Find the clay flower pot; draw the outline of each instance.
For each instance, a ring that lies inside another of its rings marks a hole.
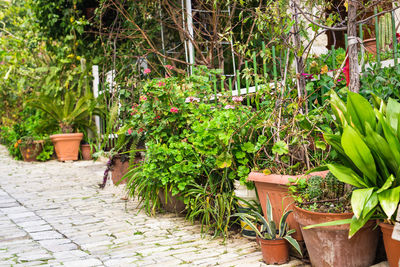
[[[117,158],[113,160],[113,165],[111,171],[111,178],[113,182],[114,186],[115,185],[119,182],[119,184],[125,184],[126,182],[126,180],[121,180],[126,173],[128,172],[129,164],[129,160],[125,161],[121,161],[121,159],[119,158]]]
[[[43,140],[39,140],[37,141],[33,141],[33,143],[29,144],[23,144],[19,145],[19,149],[21,153],[24,160],[24,161],[29,162],[36,161],[36,157],[42,152],[43,148]]]
[[[273,213],[273,218],[281,218],[284,210],[288,205],[293,211],[294,207],[293,200],[288,191],[288,184],[290,183],[289,179],[295,179],[302,176],[308,177],[318,175],[325,177],[328,171],[323,172],[316,172],[309,175],[299,175],[295,176],[274,174],[266,175],[260,172],[251,172],[249,175],[248,180],[254,182],[257,190],[261,206],[263,210],[263,214],[266,214],[266,195],[268,194],[271,202]],[[303,239],[300,228],[298,224],[293,217],[293,213],[288,216],[287,222],[290,229],[294,229],[297,231],[291,236],[298,241],[302,241]]]
[[[395,226],[388,224],[384,223],[380,223],[380,227],[382,231],[384,244],[389,264],[390,267],[398,267],[400,262],[400,241],[399,241],[392,239],[392,234],[394,227]]]
[[[163,188],[160,188],[158,196],[160,200],[162,208],[166,211],[173,213],[177,213],[179,214],[184,212],[186,208],[186,206],[183,201],[179,198],[179,194],[174,196],[173,196],[171,191],[167,191],[167,202],[165,196],[165,192]]]
[[[83,137],[83,133],[71,133],[67,134],[57,134],[50,136],[50,138],[54,145],[58,160],[61,161],[77,160],[78,158],[79,149],[80,141],[81,141]]]
[[[350,239],[348,239],[349,228],[348,224],[342,225],[318,227],[305,230],[303,227],[310,225],[339,220],[348,219],[352,217],[353,213],[323,213],[308,211],[295,206],[294,217],[300,225],[312,266],[325,267],[339,266],[344,267],[356,267],[371,266],[374,261],[376,253],[379,232],[373,227],[376,225],[374,221],[370,221],[362,228]]]
[[[82,159],[85,160],[92,160],[92,156],[91,149],[89,144],[83,144],[81,145],[81,149]]]
[[[289,260],[289,249],[288,242],[284,239],[280,239],[270,240],[264,239],[257,237],[257,239],[261,247],[262,254],[264,262],[267,264],[283,264],[288,262]]]

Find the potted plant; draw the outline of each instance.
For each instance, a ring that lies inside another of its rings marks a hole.
[[[78,159],[79,146],[83,136],[83,133],[76,131],[88,128],[93,128],[91,116],[94,114],[101,114],[101,109],[91,94],[79,97],[79,96],[71,91],[67,91],[62,100],[51,97],[43,94],[29,102],[31,106],[40,109],[52,118],[59,126],[61,134],[55,134],[50,136],[50,138],[54,144],[56,153],[59,161],[76,160]]]
[[[322,227],[318,227],[309,229],[306,226],[349,219],[353,216],[350,200],[353,188],[339,181],[332,173],[328,173],[325,177],[317,176],[313,176],[308,179],[300,178],[290,185],[289,189],[294,198],[296,206],[294,212],[294,217],[300,226],[304,240],[312,266],[370,266],[373,262],[375,258],[379,232],[373,228],[375,224],[373,220],[350,239],[348,238],[349,224],[339,225],[329,225]]]
[[[293,246],[300,254],[302,254],[298,243],[291,235],[296,231],[293,229],[289,230],[289,227],[286,221],[292,210],[285,210],[279,221],[279,225],[273,220],[272,207],[269,197],[267,194],[266,211],[266,218],[255,210],[250,210],[246,213],[237,213],[231,216],[239,216],[255,232],[260,244],[263,257],[263,260],[268,264],[283,264],[289,262],[289,244]],[[258,229],[257,225],[253,222],[257,222],[260,226]]]
[[[83,138],[87,141],[82,141],[80,146],[81,154],[83,160],[92,160],[93,158],[93,154],[95,153],[96,149],[96,143],[90,138]]]
[[[349,238],[353,236],[370,220],[379,218],[389,222],[394,222],[394,217],[400,201],[400,176],[399,172],[400,166],[400,129],[399,125],[400,103],[392,99],[386,103],[375,96],[371,96],[376,108],[372,108],[371,104],[359,94],[348,92],[347,105],[342,101],[336,93],[332,91],[330,100],[335,117],[338,130],[335,134],[324,133],[325,140],[341,155],[342,164],[328,164],[329,170],[341,181],[356,187],[352,194],[351,202],[354,215],[351,219],[347,220],[350,224]],[[397,266],[399,260],[400,252],[386,251],[391,266]],[[387,248],[393,247],[389,243],[398,242],[391,238],[391,234],[384,234],[384,241]],[[391,227],[387,224],[380,224],[384,232]]]
[[[36,140],[35,141],[33,137],[23,137],[15,144],[19,149],[21,154],[24,160],[24,161],[29,162],[36,161],[36,157],[41,153],[43,149],[43,145],[44,141],[42,140]]]
[[[321,129],[330,119],[323,112],[324,107],[314,109],[309,112],[307,116],[300,114],[298,109],[290,107],[291,100],[287,105],[291,108],[282,109],[281,113],[274,111],[278,114],[273,113],[265,123],[267,128],[273,125],[278,129],[274,136],[269,137],[270,141],[263,144],[257,154],[263,154],[262,158],[256,160],[266,162],[257,170],[253,170],[248,177],[248,181],[254,181],[264,214],[266,214],[265,205],[267,192],[270,197],[273,209],[273,213],[275,217],[280,217],[283,212],[283,207],[293,204],[293,200],[289,197],[288,184],[291,179],[296,179],[297,177],[306,176],[307,171],[318,166],[328,158],[330,152],[325,152],[326,148],[326,144],[322,136]],[[296,233],[292,236],[298,241],[302,241],[301,231],[297,223],[291,213],[287,220],[290,228],[295,229]],[[323,172],[318,175],[324,176],[327,172]]]

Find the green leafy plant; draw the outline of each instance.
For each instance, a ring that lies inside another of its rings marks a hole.
[[[329,170],[341,181],[357,188],[352,192],[351,202],[354,215],[350,222],[349,237],[353,236],[367,221],[375,217],[379,217],[392,220],[400,200],[400,182],[399,178],[400,160],[400,129],[399,125],[400,103],[390,98],[386,106],[382,100],[378,108],[373,109],[371,104],[359,94],[348,92],[347,104],[342,101],[335,92],[331,92],[331,106],[335,116],[338,129],[335,134],[327,133],[323,134],[326,140],[341,156],[343,164],[328,164]]]
[[[70,133],[75,130],[89,128],[94,133],[96,132],[93,126],[91,116],[94,115],[101,115],[103,111],[91,94],[79,97],[75,92],[67,91],[64,96],[64,99],[59,99],[42,94],[30,100],[29,104],[30,106],[41,110],[50,116],[59,126],[62,133]]]
[[[296,230],[292,229],[290,231],[286,221],[289,214],[293,211],[285,209],[279,221],[278,226],[273,219],[272,211],[272,207],[267,193],[267,198],[266,209],[267,212],[266,216],[266,220],[261,214],[254,210],[250,210],[249,213],[236,213],[231,215],[240,217],[253,230],[259,238],[270,240],[280,239],[284,239],[288,241],[296,250],[301,256],[302,254],[300,247],[297,241],[291,236]],[[257,225],[253,222],[257,222],[261,227],[258,229]]]

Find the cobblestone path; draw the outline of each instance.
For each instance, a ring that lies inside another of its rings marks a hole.
[[[67,163],[52,161],[44,163],[27,163],[12,160],[4,147],[0,145],[0,266],[29,266],[42,265],[57,266],[61,265],[82,267],[87,266],[196,266],[267,266],[261,262],[261,252],[255,243],[241,237],[231,238],[224,245],[221,239],[201,238],[199,225],[192,225],[174,214],[160,214],[155,217],[149,217],[142,212],[138,212],[137,204],[134,200],[123,201],[123,187],[108,186],[103,191],[98,188],[106,164],[100,162],[82,161]],[[284,266],[298,266],[302,263],[296,259]]]

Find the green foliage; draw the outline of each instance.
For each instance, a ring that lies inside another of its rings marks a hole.
[[[92,95],[86,95],[79,98],[79,95],[68,90],[65,94],[63,99],[59,99],[42,94],[31,99],[29,103],[30,106],[41,110],[51,117],[54,122],[58,124],[62,133],[69,133],[80,129],[85,131],[85,128],[93,128],[91,119],[92,115],[98,115],[102,114],[102,110]],[[97,131],[93,130],[94,134]]]
[[[54,147],[51,141],[47,139],[43,145],[43,149],[42,152],[35,158],[39,161],[45,161],[50,160],[54,152]]]
[[[343,164],[328,164],[329,170],[341,181],[357,187],[353,192],[351,202],[354,215],[351,221],[349,235],[353,236],[368,220],[376,216],[392,220],[400,200],[400,182],[399,178],[400,158],[400,146],[398,120],[400,113],[400,103],[390,98],[387,105],[381,104],[379,109],[373,109],[366,99],[360,95],[350,92],[348,94],[347,105],[332,91],[331,96],[332,108],[337,115],[336,120],[339,131],[335,134],[325,133],[325,139],[341,156]],[[385,105],[387,110],[382,109]]]
[[[373,93],[374,94],[387,101],[389,98],[400,99],[400,95],[399,91],[400,87],[400,68],[396,66],[397,67],[391,67],[379,68],[378,66],[374,66],[373,68],[365,71],[362,75],[360,80],[361,86],[360,91],[363,96],[368,97]]]
[[[294,229],[290,230],[288,225],[286,221],[288,216],[293,211],[285,209],[280,219],[278,224],[274,221],[272,213],[272,208],[268,194],[267,193],[266,212],[266,218],[256,211],[251,209],[248,213],[236,213],[231,216],[239,216],[247,225],[251,227],[258,237],[269,240],[282,239],[286,239],[296,250],[301,256],[302,254],[300,247],[297,241],[290,236],[296,231]],[[257,225],[261,226],[259,230]],[[256,221],[256,224],[252,223]]]

